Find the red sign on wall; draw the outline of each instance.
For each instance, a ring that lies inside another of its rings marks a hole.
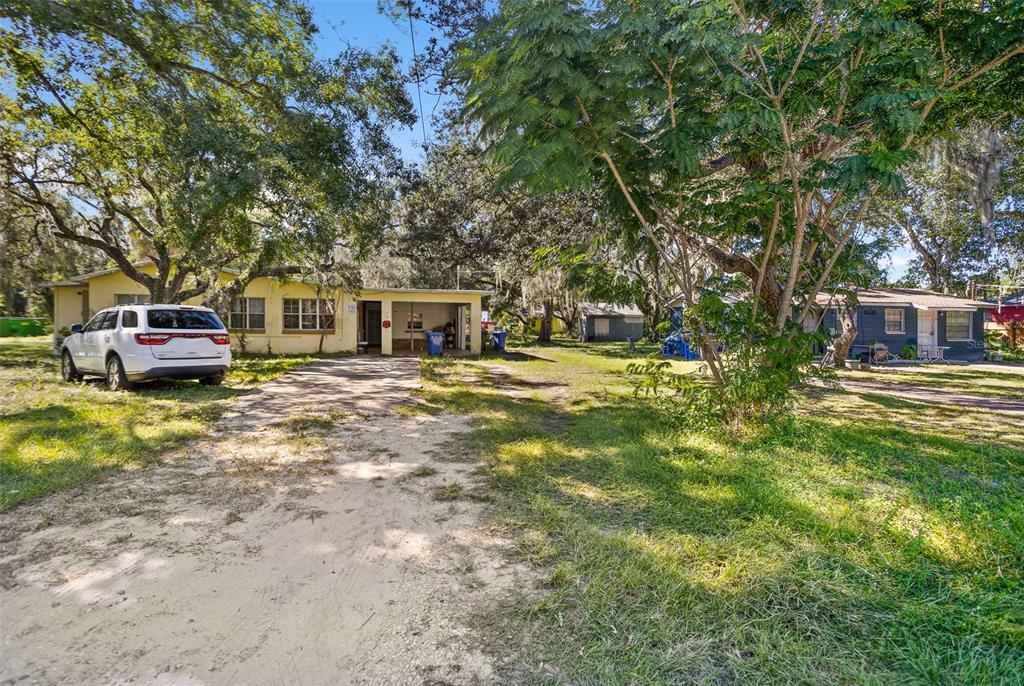
[[[383,320],[381,326],[382,324],[382,328],[387,329],[391,327],[391,323],[390,320]]]

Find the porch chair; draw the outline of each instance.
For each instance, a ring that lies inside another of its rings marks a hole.
[[[875,364],[884,364],[888,362],[889,358],[889,353],[887,345],[882,343],[876,343],[872,349],[872,355]]]

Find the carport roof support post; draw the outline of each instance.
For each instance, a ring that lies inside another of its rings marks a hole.
[[[381,339],[381,355],[393,355],[392,338],[392,333],[394,328],[392,302],[392,298],[381,298],[381,320],[382,324]],[[384,327],[384,322],[388,322],[389,326]]]
[[[482,353],[481,342],[481,298],[476,298],[470,301],[470,343],[471,353],[478,354]]]

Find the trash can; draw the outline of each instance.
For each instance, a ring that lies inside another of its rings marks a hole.
[[[427,350],[429,355],[434,356],[441,356],[442,354],[445,341],[445,334],[442,332],[437,332],[431,331],[426,334],[427,338]]]
[[[504,351],[507,332],[503,331],[494,331],[492,333],[493,347],[495,351],[499,350]]]

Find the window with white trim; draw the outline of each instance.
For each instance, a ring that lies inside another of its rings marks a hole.
[[[258,298],[236,297],[231,300],[230,320],[231,330],[265,331],[265,298]]]
[[[145,305],[149,304],[149,294],[115,294],[116,301],[116,305]]]
[[[407,321],[407,325],[405,329],[406,332],[417,332],[423,330],[423,314],[421,313],[412,312],[408,314]]]
[[[888,334],[896,334],[905,333],[905,310],[901,308],[885,308],[884,312],[885,320],[885,332]]]
[[[288,331],[332,331],[334,327],[334,306],[332,301],[324,299],[296,299],[284,298],[283,303],[283,330]]]
[[[946,311],[946,341],[967,340],[972,340],[972,317],[973,313],[968,311]]]

